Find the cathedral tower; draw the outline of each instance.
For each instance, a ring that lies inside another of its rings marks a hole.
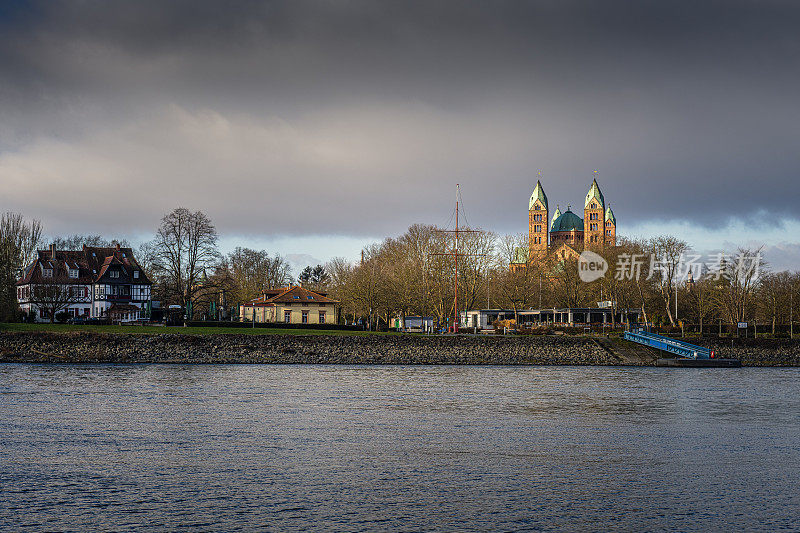
[[[610,204],[606,210],[605,217],[605,245],[616,246],[616,219],[610,206]]]
[[[529,247],[530,257],[540,256],[547,253],[548,245],[548,205],[547,198],[539,180],[531,196],[529,204]]]
[[[587,194],[585,199],[584,220],[584,248],[602,247],[606,241],[605,236],[605,210],[604,199],[596,180],[594,179]]]

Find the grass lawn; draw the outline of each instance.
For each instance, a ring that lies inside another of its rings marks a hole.
[[[209,327],[172,327],[150,326],[89,325],[41,324],[0,323],[0,332],[5,331],[23,332],[29,331],[64,332],[85,332],[123,334],[165,334],[169,333],[193,335],[224,334],[255,335],[330,335],[334,336],[373,335],[398,335],[394,332],[374,332],[307,329],[257,328]]]

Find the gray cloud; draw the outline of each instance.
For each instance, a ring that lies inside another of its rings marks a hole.
[[[164,212],[178,205],[207,210],[222,231],[265,235],[302,234],[380,235],[398,232],[412,222],[443,222],[449,213],[455,181],[462,184],[470,222],[502,232],[525,230],[527,200],[540,168],[551,203],[579,207],[594,168],[599,169],[601,186],[622,225],[674,218],[718,228],[734,217],[752,217],[757,223],[800,218],[796,197],[799,156],[800,7],[790,2],[437,2],[191,2],[50,2],[0,11],[0,172],[6,206],[44,219],[49,225],[73,230],[149,232]]]

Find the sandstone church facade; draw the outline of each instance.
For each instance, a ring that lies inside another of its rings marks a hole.
[[[573,212],[570,205],[563,214],[559,207],[550,215],[548,199],[539,180],[529,200],[529,236],[528,257],[532,259],[552,255],[563,259],[575,257],[584,249],[601,249],[605,246],[614,246],[616,242],[616,230],[617,222],[611,207],[606,202],[595,178],[585,196],[583,220]]]

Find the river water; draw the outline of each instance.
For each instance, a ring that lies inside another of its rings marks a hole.
[[[587,367],[533,367],[257,365],[6,365],[0,366],[0,529],[17,531],[266,530],[599,530],[800,530],[800,369],[679,369]]]

